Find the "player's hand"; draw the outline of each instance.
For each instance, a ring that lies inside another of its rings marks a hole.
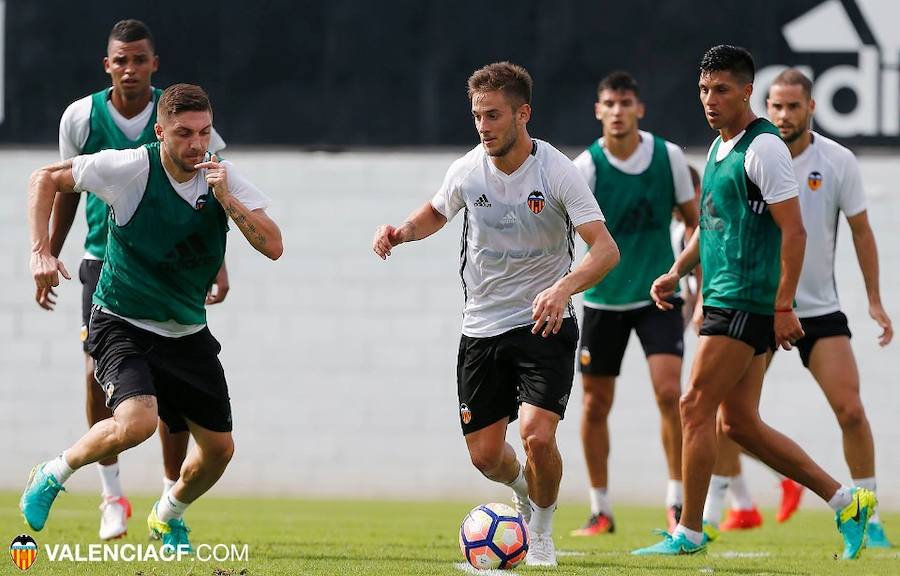
[[[702,325],[704,318],[702,302],[702,296],[698,296],[698,298],[694,308],[692,317],[691,321],[695,334],[699,334],[700,329]]]
[[[888,345],[892,341],[893,331],[891,320],[880,303],[875,304],[870,304],[869,309],[869,315],[883,330],[878,339],[879,345],[883,347]]]
[[[389,225],[382,225],[377,228],[373,241],[373,250],[375,254],[379,256],[382,260],[386,260],[391,253],[391,249],[404,241],[399,229]]]
[[[212,286],[206,297],[206,305],[213,305],[224,301],[230,288],[227,270],[226,266],[223,263],[215,278]]]
[[[59,285],[59,274],[61,273],[65,279],[72,279],[62,262],[47,252],[32,252],[30,260],[30,267],[37,289],[48,289]]]
[[[37,288],[36,291],[35,299],[38,305],[42,308],[49,311],[53,311],[56,303],[55,298],[58,296],[51,286],[44,288]]]
[[[653,283],[650,290],[650,295],[658,308],[665,311],[673,309],[674,305],[666,300],[674,295],[677,286],[680,279],[677,273],[669,272],[657,278]]]
[[[541,333],[543,337],[558,333],[563,323],[565,310],[568,305],[571,294],[554,283],[553,286],[543,291],[536,296],[532,306],[533,310],[532,319],[536,321],[532,329],[533,334]]]
[[[199,163],[195,165],[195,169],[207,169],[206,178],[208,186],[212,188],[214,196],[220,201],[229,194],[227,179],[227,172],[225,166],[219,163],[216,154],[212,154],[209,161]]]
[[[774,327],[776,348],[781,347],[786,350],[791,350],[794,343],[805,335],[798,317],[794,311],[789,312],[775,313],[774,320]]]

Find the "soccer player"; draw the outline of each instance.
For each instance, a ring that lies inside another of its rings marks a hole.
[[[597,283],[618,262],[618,251],[606,228],[599,206],[573,163],[547,142],[531,138],[526,128],[531,115],[532,78],[523,67],[501,61],[475,71],[467,81],[471,109],[480,144],[451,165],[438,192],[399,227],[383,225],[376,230],[372,250],[384,260],[397,245],[426,238],[440,229],[462,209],[464,219],[461,258],[461,272],[465,303],[457,370],[460,422],[473,465],[489,479],[512,487],[517,508],[529,521],[532,538],[526,561],[530,565],[557,565],[551,525],[563,467],[555,439],[557,426],[565,411],[572,384],[578,332],[571,296]],[[508,424],[517,418],[527,460],[524,467],[518,462],[514,449],[505,441]],[[573,271],[576,231],[592,248]]]
[[[680,255],[670,271],[656,280],[650,291],[658,306],[669,310],[673,305],[667,301],[681,278],[701,262],[703,267],[703,321],[688,392],[682,397],[684,506],[679,526],[658,544],[632,552],[639,555],[693,554],[705,550],[707,537],[702,530],[703,503],[716,457],[716,415],[720,405],[724,429],[730,437],[775,470],[802,483],[824,499],[835,512],[838,526],[844,540],[843,558],[857,558],[863,546],[865,527],[876,506],[875,494],[864,488],[843,486],[819,467],[797,444],[761,421],[758,410],[767,349],[781,346],[788,350],[804,334],[792,305],[803,259],[806,237],[800,211],[797,186],[788,150],[772,123],[754,116],[749,103],[755,71],[752,56],[745,49],[721,44],[708,50],[700,62],[699,94],[709,125],[720,132],[710,149],[702,187],[700,227],[686,250]]]
[[[812,82],[799,70],[787,69],[773,80],[767,99],[768,115],[778,129],[792,156],[795,175],[800,187],[800,206],[807,234],[806,255],[796,294],[797,311],[805,336],[796,342],[802,362],[819,384],[834,412],[842,432],[844,454],[855,485],[876,492],[874,443],[859,391],[859,375],[850,343],[851,336],[846,317],[841,311],[834,276],[836,237],[839,216],[842,211],[850,227],[868,298],[869,314],[882,330],[879,340],[881,347],[889,344],[893,337],[892,323],[881,303],[877,247],[868,220],[861,176],[855,156],[848,149],[810,129],[816,102],[811,98]],[[876,511],[867,526],[867,547],[891,547]],[[799,499],[792,480],[784,478],[785,495],[778,519],[782,522],[790,515]],[[729,483],[743,485],[738,452],[731,450],[726,453],[727,466],[733,471]],[[730,520],[738,527],[746,527],[747,522],[742,522],[745,512],[731,510],[722,527]],[[712,486],[707,499],[714,497]]]
[[[58,274],[70,278],[65,266],[51,253],[48,226],[55,194],[90,191],[108,206],[109,233],[103,269],[93,298],[88,345],[113,416],[94,425],[83,437],[53,460],[34,466],[19,505],[31,529],[43,529],[53,501],[72,472],[88,464],[117,455],[154,435],[160,417],[173,433],[189,430],[196,443],[182,466],[178,481],[150,511],[148,526],[170,549],[191,550],[183,517],[186,507],[213,486],[225,469],[233,453],[231,409],[225,377],[217,355],[221,347],[207,328],[205,304],[208,290],[223,262],[229,217],[256,250],[275,260],[283,253],[279,227],[264,213],[269,199],[227,163],[207,155],[212,129],[212,109],[206,93],[198,86],[179,84],[167,88],[159,98],[155,131],[158,142],[127,150],[108,150],[78,157],[34,171],[29,186],[29,221],[32,242],[31,267],[38,290],[58,285]]]
[[[681,425],[678,404],[682,363],[684,325],[680,293],[672,297],[673,309],[661,310],[653,304],[647,289],[657,277],[669,269],[674,261],[670,231],[673,209],[677,208],[690,231],[696,226],[698,213],[688,166],[680,147],[657,136],[639,129],[639,120],[645,115],[636,80],[627,72],[615,71],[599,82],[594,113],[602,125],[604,135],[574,160],[593,191],[626,265],[613,269],[604,280],[584,293],[584,317],[579,361],[584,393],[581,426],[581,435],[591,488],[589,493],[591,513],[586,524],[571,535],[584,536],[614,532],[615,526],[608,491],[608,459],[610,448],[608,417],[613,402],[615,385],[631,333],[635,331],[641,340],[662,422],[661,436],[668,467],[668,486],[665,500],[670,531],[676,526],[682,505],[681,459]]]
[[[161,90],[151,87],[151,76],[159,67],[153,37],[145,23],[133,19],[116,22],[108,37],[104,65],[113,85],[76,101],[67,108],[60,121],[59,144],[62,160],[107,149],[134,148],[155,141],[156,106]],[[87,227],[84,256],[79,269],[79,278],[82,283],[82,317],[81,338],[85,354],[86,410],[89,427],[112,416],[103,391],[94,378],[94,361],[87,352],[87,339],[92,297],[98,281],[106,250],[107,234],[107,206],[88,191],[85,195]],[[104,540],[122,537],[126,532],[132,508],[120,485],[118,459],[114,456],[97,462],[101,483],[101,518],[99,537]],[[54,202],[50,235],[50,253],[58,258],[74,219],[81,194],[59,194]],[[164,490],[174,485],[187,450],[188,433],[170,434],[163,423],[160,427],[164,466]],[[207,304],[222,302],[228,290],[227,272],[224,263],[215,281],[216,290],[210,293]],[[53,311],[56,295],[51,286],[37,289],[36,300],[41,307]],[[210,151],[217,152],[226,145],[213,130]]]

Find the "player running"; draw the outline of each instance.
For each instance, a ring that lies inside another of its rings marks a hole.
[[[581,434],[590,483],[591,515],[586,524],[571,535],[584,536],[614,532],[615,525],[608,492],[608,459],[610,448],[608,417],[613,402],[615,385],[632,330],[638,333],[646,358],[662,424],[661,436],[668,467],[666,505],[669,528],[673,530],[679,519],[682,505],[681,458],[681,424],[678,405],[683,351],[682,297],[677,291],[671,300],[673,309],[661,310],[650,299],[646,288],[674,262],[670,231],[673,209],[677,208],[690,234],[697,224],[697,208],[689,168],[680,147],[639,128],[639,120],[645,115],[636,80],[626,72],[616,71],[605,77],[598,86],[595,114],[603,128],[603,135],[574,160],[594,193],[626,265],[612,270],[603,281],[584,293],[584,316],[579,363],[584,391]]]
[[[532,565],[557,565],[551,525],[562,473],[562,460],[555,441],[558,422],[564,415],[573,380],[578,331],[571,296],[599,282],[618,262],[618,251],[603,222],[603,216],[590,190],[571,161],[547,142],[531,138],[526,129],[531,116],[532,79],[523,67],[504,62],[491,64],[474,72],[468,81],[468,94],[480,144],[451,165],[436,196],[414,212],[402,226],[381,225],[374,234],[373,251],[384,260],[398,244],[423,239],[438,231],[461,210],[464,218],[460,267],[465,303],[457,372],[460,421],[473,465],[488,478],[512,487],[517,508],[529,521],[532,539],[525,563]],[[508,424],[516,418],[527,458],[524,468],[518,461],[513,447],[505,441]],[[576,231],[592,247],[574,271],[574,235]]]
[[[716,414],[720,406],[726,434],[771,467],[809,487],[835,510],[837,524],[844,540],[844,559],[858,558],[863,545],[866,525],[876,506],[876,496],[868,489],[844,486],[828,475],[794,442],[760,420],[758,407],[765,366],[765,351],[780,345],[788,350],[804,334],[792,305],[803,260],[806,237],[801,217],[797,186],[787,148],[772,123],[754,116],[749,104],[755,70],[752,57],[745,49],[721,44],[707,51],[700,63],[700,97],[709,125],[720,132],[710,149],[702,187],[700,229],[686,250],[678,258],[670,271],[655,281],[650,291],[658,306],[668,310],[673,305],[667,301],[681,278],[701,262],[703,266],[703,321],[689,389],[681,400],[685,501],[681,520],[674,532],[655,545],[632,552],[637,555],[666,555],[693,554],[706,549],[707,537],[702,530],[703,503],[716,457]]]
[[[38,290],[59,285],[59,274],[70,278],[65,266],[51,253],[48,226],[55,194],[91,191],[108,206],[109,233],[103,269],[93,299],[88,346],[113,416],[94,425],[82,438],[54,459],[34,467],[19,504],[28,526],[39,532],[44,526],[55,498],[73,472],[85,465],[114,456],[145,441],[156,432],[159,417],[175,432],[189,430],[196,443],[182,466],[178,481],[151,510],[147,522],[152,533],[162,538],[164,547],[180,551],[191,551],[183,511],[217,482],[233,454],[231,407],[224,373],[218,358],[220,346],[207,327],[205,306],[208,290],[223,262],[229,217],[256,250],[275,260],[282,254],[281,233],[264,211],[270,200],[227,163],[207,154],[212,130],[212,109],[206,93],[198,86],[179,84],[167,88],[159,98],[155,135],[160,142],[126,150],[108,150],[78,157],[35,171],[29,184],[29,222],[32,243],[31,268]]]
[[[842,431],[844,455],[855,485],[876,492],[874,441],[859,392],[859,374],[850,342],[851,335],[845,314],[841,313],[834,274],[836,238],[839,216],[842,211],[850,227],[868,298],[869,313],[883,331],[878,339],[881,346],[889,345],[893,335],[891,321],[880,302],[879,263],[876,244],[868,219],[861,175],[856,158],[848,149],[810,129],[815,103],[811,96],[812,82],[799,70],[787,69],[773,80],[767,99],[768,114],[791,152],[795,175],[800,187],[800,206],[807,234],[805,259],[796,294],[797,313],[805,334],[796,344],[802,362],[819,384],[834,412]],[[727,470],[722,478],[732,486],[744,487],[738,450],[727,445],[721,446],[717,467],[724,466]],[[782,479],[783,497],[777,520],[785,521],[799,504],[799,489],[793,480]],[[877,512],[872,515],[867,528],[867,547],[891,547]],[[759,513],[732,509],[722,525],[722,529],[754,527]],[[714,481],[707,499],[720,509],[724,490],[714,490]],[[744,508],[751,502],[748,495],[741,498]]]
[[[107,149],[135,148],[155,141],[156,105],[162,91],[151,86],[151,76],[159,67],[153,36],[145,24],[137,20],[122,20],[114,25],[109,35],[104,65],[113,85],[76,101],[67,107],[60,121],[59,146],[62,160]],[[102,389],[94,378],[94,361],[87,352],[87,339],[92,297],[98,281],[106,250],[107,234],[107,205],[88,191],[85,200],[88,231],[85,240],[85,253],[79,269],[79,278],[82,284],[82,318],[81,337],[85,354],[86,410],[89,427],[112,416]],[[122,537],[127,531],[127,520],[131,514],[131,506],[121,487],[117,456],[97,462],[101,483],[101,518],[99,537],[104,540]],[[59,194],[54,202],[50,234],[50,252],[58,258],[74,219],[81,194]],[[163,423],[160,428],[164,467],[164,491],[174,485],[187,450],[188,433],[170,434]],[[216,289],[207,299],[208,305],[222,301],[228,290],[227,272],[224,263],[215,281]],[[54,310],[56,293],[51,287],[37,288],[36,299],[39,305],[48,310]],[[223,149],[226,145],[213,130],[210,147],[213,152]]]

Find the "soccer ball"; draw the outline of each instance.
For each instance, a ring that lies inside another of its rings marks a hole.
[[[477,569],[502,569],[513,568],[525,558],[529,545],[529,536],[526,520],[513,508],[505,504],[497,503],[490,503],[477,507],[467,514],[460,527],[459,538],[460,549],[468,562]]]

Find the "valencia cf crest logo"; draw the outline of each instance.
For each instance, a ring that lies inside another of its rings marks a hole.
[[[545,203],[545,199],[543,193],[539,191],[533,191],[528,197],[527,202],[529,209],[535,214],[539,214],[543,210]]]
[[[10,546],[10,552],[13,562],[20,570],[25,571],[31,567],[36,558],[38,550],[37,544],[31,536],[23,534],[15,537]]]
[[[460,415],[462,423],[466,425],[470,423],[472,418],[472,414],[466,403],[460,403]]]
[[[201,194],[197,199],[195,203],[195,210],[199,210],[203,209],[207,202],[208,198],[208,194]]]
[[[591,365],[591,354],[589,349],[586,346],[581,348],[580,355],[580,364],[585,367]]]
[[[809,188],[813,191],[817,191],[821,186],[823,177],[819,171],[813,171],[808,175],[807,182]]]

